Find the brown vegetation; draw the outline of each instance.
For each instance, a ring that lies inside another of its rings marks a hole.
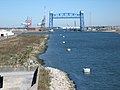
[[[0,65],[21,65],[25,64],[30,56],[31,51],[33,50],[36,45],[38,45],[39,46],[44,39],[45,37],[45,35],[34,35],[22,34],[24,35],[19,35],[15,37],[3,40],[0,41]],[[40,52],[42,50],[40,49],[44,49],[42,47],[37,49],[39,49]]]
[[[50,79],[49,72],[48,70],[45,70],[45,68],[41,68],[40,71],[39,79],[38,84],[38,90],[49,90],[50,83]]]
[[[29,67],[27,66],[31,65],[31,64],[30,60],[34,61],[31,63],[34,65],[40,63],[40,64],[44,64],[43,60],[42,60],[38,58],[38,54],[44,53],[46,49],[47,48],[46,43],[48,39],[48,35],[36,34],[23,34],[19,35],[15,36],[17,37],[10,38],[3,40],[0,41],[0,66],[15,66],[15,67],[20,66]],[[50,81],[49,72],[42,67],[40,69],[39,83],[38,86],[38,90],[49,90],[49,83]]]

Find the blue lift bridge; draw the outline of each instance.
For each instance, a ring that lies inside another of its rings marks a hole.
[[[76,19],[76,18],[80,20],[80,30],[83,31],[84,31],[84,12],[81,10],[78,14],[76,13],[58,13],[56,14],[52,12],[54,11],[50,11],[49,14],[49,29],[53,29],[53,20],[56,19]]]

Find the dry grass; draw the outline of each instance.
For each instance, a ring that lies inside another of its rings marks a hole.
[[[43,68],[40,69],[40,74],[38,84],[38,90],[49,90],[50,82],[50,80],[49,71],[48,71]]]
[[[11,38],[4,40],[0,41],[0,65],[17,65],[15,64],[19,65],[23,65],[26,61],[27,63],[27,61],[32,50],[34,49],[35,45],[38,45],[39,48],[39,46],[44,39],[45,37],[45,35],[40,35],[36,34],[38,35],[30,34],[32,35],[26,34],[20,34],[22,35],[17,35],[19,36]],[[39,50],[40,51],[44,48],[42,47],[40,47]]]

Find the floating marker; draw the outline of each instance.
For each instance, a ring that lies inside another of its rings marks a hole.
[[[83,72],[86,74],[90,74],[90,68],[83,68]]]
[[[65,36],[62,37],[65,38]]]
[[[62,34],[59,35],[62,36]]]
[[[63,41],[62,44],[63,42],[63,44],[67,42]]]
[[[66,50],[70,52],[72,50],[69,48]]]

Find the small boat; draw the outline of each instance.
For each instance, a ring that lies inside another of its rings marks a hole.
[[[83,72],[89,74],[90,74],[90,68],[83,68]]]

